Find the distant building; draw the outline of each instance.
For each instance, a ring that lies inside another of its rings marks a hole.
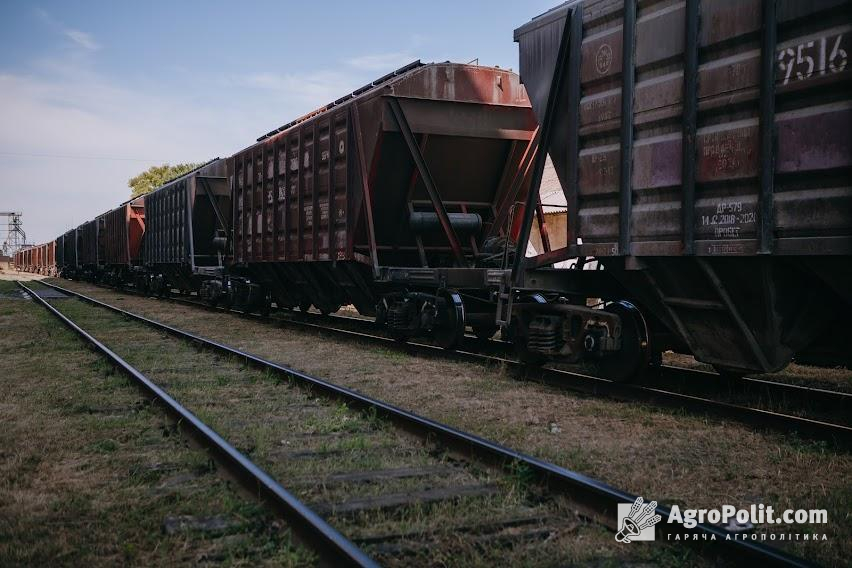
[[[565,196],[549,155],[545,164],[540,190],[540,195],[545,215],[545,222],[550,243],[552,249],[564,248],[567,244],[567,204]],[[543,252],[543,247],[539,230],[537,221],[531,229],[530,242],[536,254]]]
[[[550,244],[552,250],[563,248],[567,246],[567,201],[554,167],[548,155],[544,168],[540,190],[540,196],[544,213],[544,219]],[[527,256],[534,256],[544,251],[537,221],[535,222],[530,233],[530,240],[527,250]],[[577,260],[574,259],[558,263],[554,266],[558,268],[566,268],[573,265]],[[594,261],[584,265],[585,270],[594,270],[598,268],[598,262]]]

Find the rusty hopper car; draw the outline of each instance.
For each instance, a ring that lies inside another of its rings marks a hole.
[[[140,197],[125,203],[104,215],[103,262],[104,278],[108,283],[117,284],[129,280],[134,267],[138,265],[141,259],[141,248],[142,240],[145,229],[145,215],[144,198]]]
[[[35,245],[27,249],[25,258],[26,262],[25,267],[25,271],[30,272],[36,272],[39,260],[39,251],[37,245]]]
[[[734,373],[776,371],[810,347],[831,345],[848,354],[848,332],[832,332],[832,322],[852,317],[852,186],[852,100],[850,96],[852,25],[849,0],[733,0],[639,1],[588,0],[568,2],[515,30],[520,52],[520,72],[542,129],[542,142],[552,158],[568,202],[568,246],[517,265],[512,286],[518,289],[547,282],[552,289],[572,291],[573,307],[514,306],[532,350],[548,356],[568,355],[578,345],[589,354],[623,350],[622,365],[640,366],[653,351],[673,341],[687,345],[698,359]],[[633,301],[608,304],[619,333],[597,330],[583,309],[586,295],[615,300],[620,292]],[[598,258],[615,288],[590,286],[588,271],[536,269],[564,259]],[[578,313],[587,325],[572,328],[569,322]],[[525,217],[522,238],[533,220]]]
[[[46,249],[44,245],[36,245],[33,249],[33,258],[32,263],[30,268],[30,272],[37,273],[41,273],[46,261]]]
[[[14,263],[16,271],[20,272],[25,270],[26,264],[25,249],[22,249],[14,253]]]
[[[26,268],[26,272],[36,272],[40,262],[39,255],[40,251],[37,245],[36,245],[28,249],[28,254]]]
[[[515,201],[524,191],[517,174],[529,152],[536,124],[518,75],[504,69],[446,63],[424,65],[417,61],[259,139],[258,143],[231,157],[229,170],[234,196],[234,276],[227,284],[233,299],[249,303],[274,301],[280,306],[315,307],[324,312],[335,311],[342,304],[353,303],[361,313],[374,314],[401,337],[441,328],[443,341],[453,344],[466,322],[494,333],[494,312],[487,293],[488,271],[500,253],[489,248],[489,237],[500,236]],[[462,301],[461,291],[471,291]]]
[[[38,246],[39,252],[39,264],[37,269],[37,273],[49,276],[56,276],[56,245],[55,241],[51,241]]]
[[[136,283],[138,288],[162,295],[174,287],[186,291],[197,291],[204,280],[221,276],[228,260],[225,252],[230,221],[231,201],[227,180],[225,161],[217,158],[193,171],[168,182],[144,197],[145,221],[141,256],[144,269]]]

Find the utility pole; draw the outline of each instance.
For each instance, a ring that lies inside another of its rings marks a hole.
[[[11,256],[26,245],[26,235],[22,227],[22,212],[4,212],[0,211],[0,217],[7,217],[6,236],[2,244],[2,254],[5,256]]]

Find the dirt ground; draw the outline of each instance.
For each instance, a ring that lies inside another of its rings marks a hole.
[[[18,280],[26,282],[27,281],[42,280],[48,277],[39,274],[35,274],[21,271],[21,273],[6,263],[0,263],[0,280],[11,281],[16,281]]]
[[[273,327],[223,313],[214,313],[113,292],[78,283],[59,282],[136,312],[211,337],[391,402],[399,406],[524,451],[637,494],[665,503],[700,508],[718,508],[727,503],[742,508],[761,503],[780,509],[827,509],[829,522],[819,526],[760,526],[758,531],[777,534],[826,533],[829,541],[772,542],[774,545],[818,562],[842,565],[852,552],[852,527],[847,518],[852,505],[852,456],[823,443],[805,440],[795,435],[764,432],[715,418],[663,410],[636,403],[622,403],[575,395],[551,387],[519,381],[502,369],[435,359],[419,358],[370,345],[324,337],[316,333]]]

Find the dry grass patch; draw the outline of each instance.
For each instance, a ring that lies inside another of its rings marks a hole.
[[[610,483],[619,488],[651,498],[702,508],[763,503],[779,508],[826,508],[829,512],[828,543],[796,542],[783,545],[790,552],[833,565],[852,555],[852,527],[846,520],[852,504],[848,480],[852,472],[852,456],[825,444],[803,440],[795,435],[764,432],[719,419],[658,409],[646,405],[579,396],[551,387],[518,381],[498,369],[472,364],[389,353],[370,345],[324,337],[318,333],[273,327],[238,317],[111,292],[75,282],[72,287],[125,308],[229,344],[325,378],[459,428],[467,430]],[[779,525],[772,530],[793,529]]]

